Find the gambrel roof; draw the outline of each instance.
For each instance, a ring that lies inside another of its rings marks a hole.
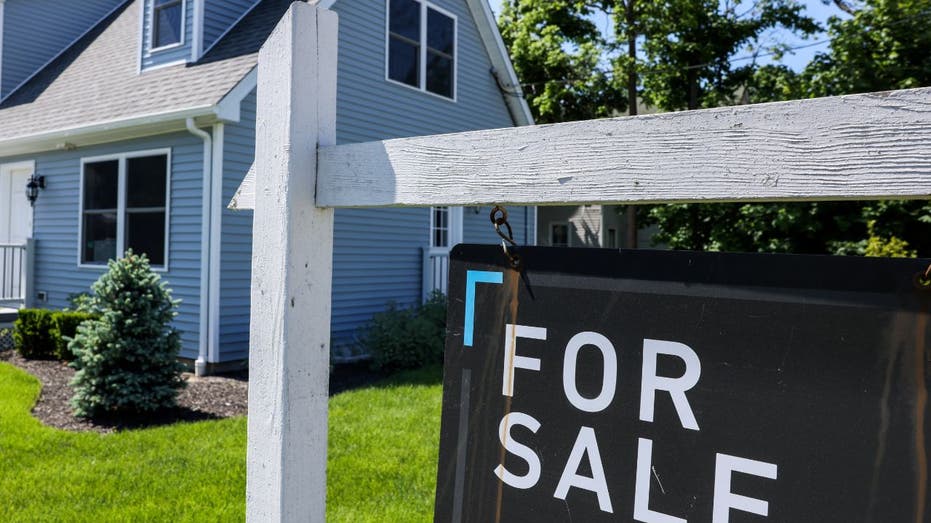
[[[259,49],[294,0],[262,0],[231,30],[197,62],[149,69],[140,73],[139,44],[139,18],[143,0],[128,1],[72,45],[21,87],[0,103],[0,156],[65,146],[79,136],[94,133],[104,136],[111,132],[113,139],[128,137],[122,129],[131,126],[161,127],[166,131],[175,129],[184,118],[197,117],[199,123],[208,124],[222,117],[222,101],[256,67]],[[486,0],[466,0],[475,15],[477,8],[481,15],[475,18],[492,61],[516,85],[516,80],[495,27],[487,27],[490,14]],[[518,124],[532,123],[525,102],[513,96],[505,96]],[[334,0],[325,0],[323,6],[333,5]]]

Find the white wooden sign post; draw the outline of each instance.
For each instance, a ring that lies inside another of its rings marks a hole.
[[[327,410],[333,230],[333,208],[373,206],[462,206],[501,203],[528,205],[643,202],[822,200],[931,197],[931,88],[667,114],[340,145],[335,144],[337,21],[334,13],[303,3],[294,3],[259,54],[256,166],[233,201],[233,208],[255,208],[248,439],[247,517],[249,521],[325,521]]]

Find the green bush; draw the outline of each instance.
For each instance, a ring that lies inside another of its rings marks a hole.
[[[53,311],[44,309],[21,309],[14,323],[13,334],[14,348],[23,358],[36,359],[52,359],[55,355],[55,343],[51,333]]]
[[[371,355],[371,365],[374,370],[394,371],[396,370],[418,368],[442,362],[446,330],[446,298],[440,293],[436,293],[424,304],[415,308],[399,308],[395,303],[390,303],[386,311],[376,314],[365,329],[361,342]]]
[[[73,354],[69,349],[69,344],[76,334],[77,328],[82,322],[96,318],[96,315],[81,312],[59,311],[52,314],[51,328],[50,333],[55,345],[54,355],[57,359],[65,361],[71,361],[75,359]]]
[[[171,299],[171,292],[150,268],[147,258],[128,251],[125,257],[108,263],[108,269],[93,286],[92,309],[100,312],[100,317],[82,322],[69,346],[76,359],[71,365],[78,370],[72,382],[76,392],[71,401],[76,415],[83,417],[105,417],[142,414],[175,407],[178,390],[185,385],[181,375],[184,366],[177,361],[180,345],[179,333],[169,325],[176,314],[178,302]]]

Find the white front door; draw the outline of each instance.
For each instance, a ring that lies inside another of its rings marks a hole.
[[[34,171],[34,165],[31,161],[25,163],[0,165],[0,244],[24,244],[28,238],[32,238],[33,222],[33,211],[25,195],[26,184]]]
[[[26,254],[23,248],[13,246],[25,245],[27,239],[32,237],[33,213],[25,194],[26,183],[35,170],[32,162],[24,163],[0,165],[0,303],[6,302],[23,304],[25,300],[26,271]]]

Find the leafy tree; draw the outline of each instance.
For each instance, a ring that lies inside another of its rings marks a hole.
[[[853,15],[849,20],[834,17],[829,20],[828,31],[831,41],[829,50],[816,56],[803,73],[807,84],[808,94],[812,96],[826,96],[918,87],[931,85],[931,0],[866,0],[853,4],[837,0],[843,5],[842,9]]]
[[[925,201],[865,202],[769,204],[732,204],[659,206],[640,211],[642,222],[659,224],[661,231],[656,239],[675,248],[699,250],[718,250],[881,255],[931,255],[931,204]],[[816,56],[800,75],[783,66],[768,66],[757,69],[747,87],[747,97],[754,102],[787,100],[799,98],[886,90],[931,85],[931,0],[865,0],[854,3],[836,0],[836,4],[853,18],[832,17],[829,21],[830,49]]]
[[[673,0],[659,4],[662,8],[652,12],[652,17],[646,24],[648,31],[644,42],[645,58],[643,73],[644,94],[648,103],[665,110],[694,109],[732,104],[741,90],[750,82],[757,67],[755,61],[736,66],[732,59],[737,52],[746,49],[762,50],[762,36],[772,29],[780,29],[806,36],[819,30],[819,26],[810,18],[803,15],[803,6],[792,0],[760,0],[747,7],[738,0],[722,2],[718,0]],[[782,50],[778,45],[772,51],[778,53]]]
[[[625,109],[625,99],[616,87],[612,75],[602,67],[602,58],[608,51],[604,38],[591,18],[595,9],[584,2],[572,0],[508,0],[503,3],[499,25],[532,112],[538,124],[605,117]]]
[[[75,391],[71,402],[77,416],[93,417],[148,413],[176,406],[177,391],[185,385],[180,375],[184,367],[177,361],[180,345],[179,333],[169,325],[175,315],[178,302],[171,299],[171,292],[152,270],[146,257],[127,251],[125,258],[108,262],[108,270],[93,285],[92,307],[101,317],[81,323],[68,347],[75,357],[72,366],[78,369],[72,381]]]

